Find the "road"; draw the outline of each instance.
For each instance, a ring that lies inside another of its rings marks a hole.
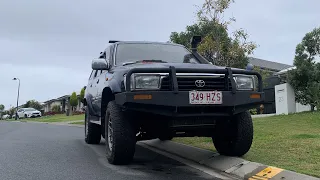
[[[114,166],[109,164],[105,158],[104,149],[104,141],[98,145],[88,145],[84,143],[83,136],[83,128],[58,125],[41,124],[21,122],[6,122],[0,121],[0,180],[86,180],[90,179],[95,180],[128,180],[144,180],[179,179],[183,180],[188,179],[198,180],[215,179],[207,174],[176,161],[161,155],[137,145],[136,153],[133,161],[130,165],[124,166]]]

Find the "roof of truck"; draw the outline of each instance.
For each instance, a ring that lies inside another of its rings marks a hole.
[[[165,42],[149,41],[116,41],[110,40],[109,43],[118,44],[157,44],[172,45],[182,46],[184,45],[169,42]]]

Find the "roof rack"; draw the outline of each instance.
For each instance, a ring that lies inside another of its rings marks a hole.
[[[121,41],[113,40],[109,40],[109,43],[114,43],[119,42]]]

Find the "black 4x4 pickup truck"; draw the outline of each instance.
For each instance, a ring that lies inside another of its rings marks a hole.
[[[86,107],[85,120],[85,141],[89,144],[99,144],[102,136],[106,141],[106,152],[109,163],[114,164],[128,164],[133,159],[136,141],[159,138],[161,140],[169,140],[175,137],[190,137],[195,136],[212,137],[214,146],[220,154],[230,156],[241,156],[247,153],[251,146],[253,138],[253,124],[248,109],[253,108],[264,101],[264,94],[262,90],[262,80],[260,74],[255,72],[232,68],[215,66],[197,53],[197,46],[202,37],[194,36],[191,41],[192,46],[191,51],[179,44],[153,42],[109,41],[110,44],[104,52],[100,53],[99,58],[92,61],[92,71],[85,93],[84,103]]]

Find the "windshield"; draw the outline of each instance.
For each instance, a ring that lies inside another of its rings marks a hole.
[[[36,109],[32,108],[25,108],[24,111],[36,111]]]
[[[186,56],[191,54],[192,53],[182,46],[166,44],[138,43],[130,43],[126,44],[120,44],[117,46],[116,57],[116,64],[118,65],[122,65],[123,63],[139,61],[144,60],[160,60],[164,62],[171,63],[183,63]],[[187,62],[192,63],[200,63],[193,57]]]

